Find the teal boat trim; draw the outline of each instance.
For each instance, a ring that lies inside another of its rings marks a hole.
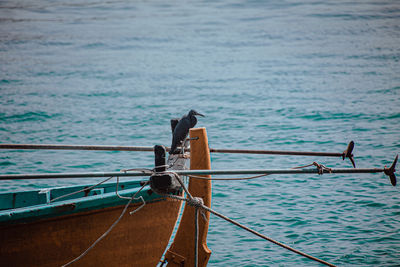
[[[116,183],[107,183],[83,192],[61,198],[50,203],[50,201],[64,195],[83,190],[92,185],[86,185],[56,188],[48,188],[39,190],[4,193],[0,194],[0,226],[23,223],[67,215],[98,210],[113,207],[124,206],[129,200],[120,198],[116,194]],[[128,181],[119,183],[118,194],[125,197],[130,197],[138,191],[142,187],[139,181]],[[132,202],[132,205],[142,203],[142,200],[137,198],[142,197],[146,203],[162,200],[166,198],[155,193],[149,194],[150,188],[144,188],[136,197]]]

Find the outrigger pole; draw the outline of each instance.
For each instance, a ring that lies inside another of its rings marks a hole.
[[[318,152],[296,151],[292,151],[270,150],[250,150],[228,149],[216,149],[210,148],[210,152],[213,153],[230,153],[251,154],[265,154],[282,155],[305,156],[309,156],[332,157],[342,157],[342,159],[349,158],[354,168],[355,168],[354,156],[352,152],[354,148],[354,142],[350,141],[346,149],[346,150],[341,153],[329,152]]]
[[[132,151],[153,152],[155,147],[139,146],[117,146],[95,145],[66,145],[44,144],[0,144],[0,149],[20,149],[63,150],[76,150],[109,151]],[[350,141],[345,151],[341,153],[329,152],[320,152],[298,151],[291,151],[269,150],[255,150],[233,149],[218,149],[210,148],[210,153],[226,153],[249,154],[265,154],[282,155],[305,156],[330,157],[340,157],[344,160],[345,158],[349,158],[352,164],[355,169],[354,157],[352,153],[354,146],[354,142]],[[167,147],[166,150],[168,151],[171,149]]]
[[[318,174],[327,173],[334,174],[357,173],[383,173],[389,177],[392,184],[394,187],[396,184],[395,168],[398,158],[398,154],[390,167],[378,168],[358,168],[348,169],[350,168],[339,169],[322,167],[301,169],[265,169],[243,170],[175,170],[174,173],[185,176],[200,175],[253,175],[262,174],[266,175],[279,174]],[[149,170],[144,170],[142,171],[136,171],[106,172],[75,173],[54,173],[32,174],[16,174],[0,175],[0,180],[33,179],[47,179],[70,178],[83,178],[106,177],[129,177],[150,176],[156,172]]]
[[[153,152],[155,147],[139,146],[118,146],[96,145],[67,145],[45,144],[0,144],[0,149],[6,149],[27,150],[31,150],[35,149],[42,150],[80,150],[103,151],[136,151]]]

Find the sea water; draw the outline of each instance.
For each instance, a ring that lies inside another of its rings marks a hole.
[[[349,141],[354,140],[357,167],[365,168],[389,166],[400,149],[400,1],[251,1],[224,0],[218,1],[132,1],[94,0],[88,1],[2,0],[0,7],[0,143],[15,143],[152,146],[156,144],[170,145],[171,139],[169,120],[183,115],[193,108],[207,116],[199,119],[198,126],[207,128],[210,147],[220,148],[321,151],[342,152]],[[264,234],[312,255],[341,266],[400,266],[400,191],[382,174],[325,175],[274,175],[250,181],[213,182],[212,208]],[[24,173],[117,171],[128,168],[153,167],[153,154],[146,152],[35,151],[4,151],[0,152],[0,174]],[[316,264],[241,230],[218,218],[211,216],[207,246],[212,250],[209,266],[312,266]],[[335,168],[351,168],[351,162],[337,158],[249,155],[212,154],[212,168],[219,169],[291,168],[316,162]],[[95,182],[91,179],[65,179],[59,180],[1,181],[1,192]]]

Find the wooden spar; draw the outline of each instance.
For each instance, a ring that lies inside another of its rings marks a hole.
[[[195,208],[186,204],[185,207],[180,224],[172,244],[166,253],[164,258],[168,261],[168,266],[195,266],[195,239],[194,235],[195,219]],[[205,128],[196,128],[190,130],[191,142],[190,140],[191,151],[190,170],[202,169],[211,169],[210,155],[208,147],[208,142]],[[198,220],[199,235],[198,244],[198,266],[206,266],[208,262],[211,252],[207,246],[206,241],[208,231],[209,219],[210,214],[205,212],[206,221],[201,215]],[[211,205],[211,180],[204,180],[192,179],[190,178],[188,190],[193,197],[202,197],[205,206],[210,207]],[[210,174],[203,177],[211,178]]]
[[[151,152],[155,151],[153,147],[143,146],[118,146],[96,145],[67,145],[45,144],[0,144],[0,149],[21,149],[30,150],[34,149],[45,150],[81,150],[104,151],[130,151]],[[351,155],[351,151],[348,149],[341,153],[329,152],[321,152],[299,151],[270,150],[260,150],[238,149],[218,149],[210,148],[210,153],[227,153],[250,154],[265,154],[282,155],[305,156],[311,156],[334,157],[349,157]],[[167,146],[166,149],[168,151],[171,149]],[[352,143],[350,141],[348,148]],[[353,144],[354,147],[354,141]]]

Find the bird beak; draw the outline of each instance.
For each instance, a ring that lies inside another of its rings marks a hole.
[[[196,115],[204,117],[206,116],[197,112],[196,112],[195,116]]]

